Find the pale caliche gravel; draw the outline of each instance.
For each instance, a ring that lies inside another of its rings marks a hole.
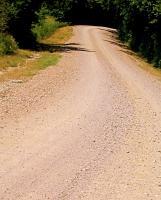
[[[161,200],[161,82],[155,77],[137,66],[138,62],[130,56],[126,50],[115,40],[115,30],[102,27],[84,26],[74,26],[75,33],[69,44],[79,47],[63,54],[63,58],[57,66],[46,69],[26,82],[8,82],[0,86],[0,200],[80,200]]]

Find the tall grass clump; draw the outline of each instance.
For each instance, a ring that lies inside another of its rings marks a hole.
[[[15,53],[18,47],[16,42],[14,38],[10,35],[4,34],[5,33],[0,33],[0,53],[1,57],[3,55],[7,55]]]
[[[39,21],[39,22],[33,25],[32,31],[37,41],[39,41],[50,36],[53,33],[59,28],[65,26],[65,23],[60,22],[55,19],[54,17],[50,16],[46,16],[40,20]]]

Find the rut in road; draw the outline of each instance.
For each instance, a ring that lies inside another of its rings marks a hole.
[[[74,36],[69,43],[78,47],[78,51],[65,52],[60,63],[55,67],[51,67],[37,75],[31,80],[25,83],[12,86],[5,86],[0,98],[0,133],[0,199],[25,200],[47,200],[75,200],[79,199],[90,200],[137,200],[161,200],[161,194],[161,83],[159,79],[138,67],[139,61],[128,54],[126,49],[119,45],[115,37],[115,31],[104,27],[82,26],[74,26]]]

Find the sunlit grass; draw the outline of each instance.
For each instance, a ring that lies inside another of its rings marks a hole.
[[[23,70],[23,76],[32,76],[36,74],[37,74],[37,72],[46,68],[50,66],[56,65],[58,62],[61,56],[59,54],[55,54],[46,52],[45,53],[41,53],[41,54],[40,58],[39,58],[32,62],[30,62],[25,70]]]
[[[65,26],[67,27],[63,27],[57,30],[53,35],[48,38],[44,40],[42,40],[43,43],[48,44],[63,44],[70,39],[73,33],[73,28],[70,26]]]
[[[12,67],[16,67],[24,63],[25,60],[29,58],[33,55],[33,52],[25,50],[18,50],[14,55],[10,55],[0,56],[0,68],[1,72],[3,70],[5,70],[11,67],[12,69]]]
[[[147,72],[155,76],[160,80],[161,80],[161,69],[159,68],[154,67],[154,64],[152,64],[148,63],[147,59],[142,57],[141,55],[136,53],[131,50],[127,49],[129,50],[125,50],[125,54],[127,52],[134,61],[135,59],[135,61],[137,65],[138,66]]]

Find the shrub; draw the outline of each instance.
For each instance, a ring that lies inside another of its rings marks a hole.
[[[7,35],[3,33],[0,33],[0,55],[4,55],[16,53],[14,52],[16,51],[18,47],[15,40],[11,35]]]
[[[33,25],[32,31],[37,40],[37,41],[41,41],[40,40],[45,38],[48,37],[59,28],[65,25],[65,23],[60,22],[56,21],[54,17],[48,16],[47,16],[43,19],[41,19],[38,23]]]

